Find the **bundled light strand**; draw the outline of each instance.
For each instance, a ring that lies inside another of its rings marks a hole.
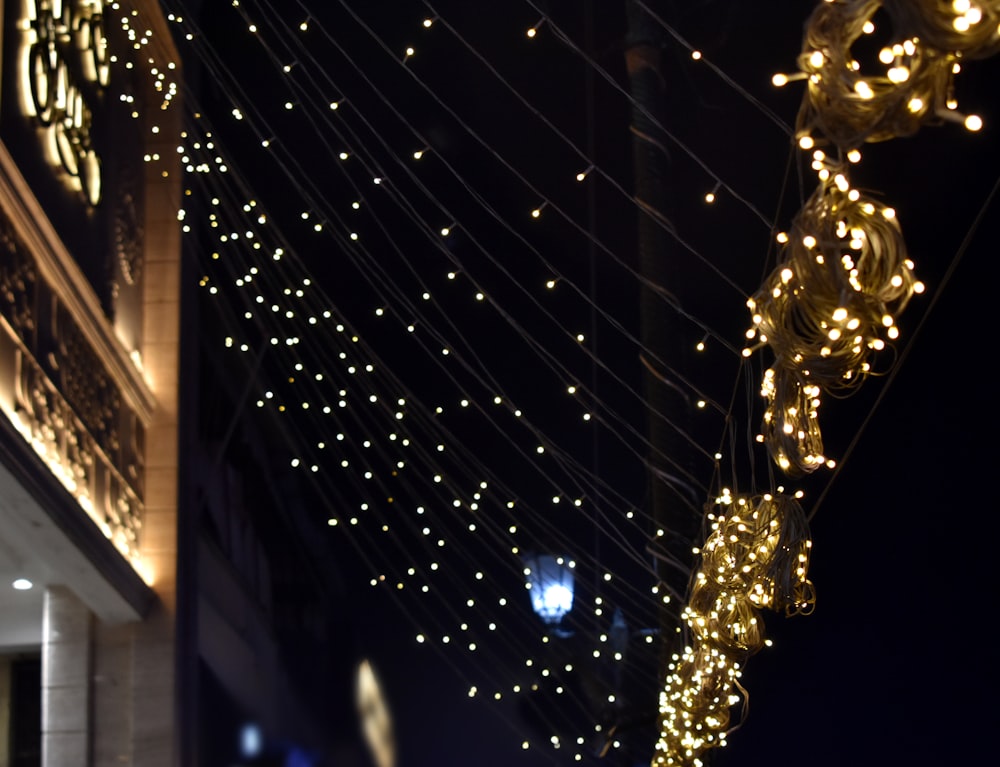
[[[653,762],[659,765],[702,765],[701,755],[711,748],[725,746],[732,708],[746,698],[738,682],[747,659],[767,645],[761,611],[765,608],[792,615],[812,612],[816,595],[808,576],[811,542],[804,514],[796,499],[787,495],[733,496],[726,491],[716,501],[723,513],[707,515],[712,525],[683,615],[692,640],[671,667],[660,700],[660,736]]]

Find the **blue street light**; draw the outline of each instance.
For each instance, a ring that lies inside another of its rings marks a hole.
[[[567,613],[572,609],[574,596],[574,577],[572,567],[574,563],[563,558],[550,555],[537,555],[524,558],[524,573],[527,579],[526,585],[531,594],[532,605],[535,612],[549,625],[558,625]]]

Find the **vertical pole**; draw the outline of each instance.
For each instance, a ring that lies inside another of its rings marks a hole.
[[[675,369],[682,369],[683,344],[679,338],[678,315],[660,292],[677,293],[678,274],[677,247],[665,222],[670,221],[671,195],[670,161],[659,126],[666,122],[665,83],[661,58],[661,30],[640,6],[627,0],[628,27],[626,62],[632,98],[632,135],[635,194],[640,210],[638,217],[638,271],[643,279],[639,298],[641,343],[650,352],[643,361],[643,394],[649,410],[647,434],[650,443],[649,504],[655,527],[666,532],[659,541],[668,553],[681,562],[690,561],[692,543],[699,529],[699,519],[692,513],[682,485],[669,479],[677,473],[664,456],[682,464],[682,447],[676,430],[655,414],[660,414],[679,424],[687,417],[688,404],[678,389],[665,383],[671,374],[658,368],[656,359],[667,361]],[[671,604],[661,608],[659,626],[661,633],[661,679],[679,643],[679,605]],[[686,593],[688,575],[679,568],[667,567],[657,561],[659,578],[676,594]]]

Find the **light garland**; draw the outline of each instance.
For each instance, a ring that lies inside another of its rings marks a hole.
[[[871,356],[899,336],[894,317],[902,312],[913,293],[924,289],[913,275],[913,263],[909,260],[895,211],[860,195],[840,172],[822,183],[795,218],[779,264],[748,303],[754,319],[747,336],[771,347],[776,359],[775,366],[795,371],[802,384],[813,383],[828,391],[855,389],[872,370]]]
[[[660,696],[660,734],[653,765],[702,765],[701,755],[708,749],[725,746],[732,708],[747,697],[739,682],[746,660],[767,645],[761,612],[764,608],[791,614],[809,614],[815,605],[815,593],[808,575],[811,544],[803,510],[795,498],[785,495],[733,496],[727,490],[715,501],[722,509],[721,514],[707,514],[712,530],[702,550],[700,564],[692,583],[690,597],[682,615],[691,636],[691,643],[675,657]]]
[[[755,652],[766,642],[763,636],[763,626],[759,616],[760,610],[764,607],[783,609],[788,606],[793,610],[805,611],[811,608],[812,603],[811,586],[804,578],[804,573],[808,563],[808,550],[805,551],[806,560],[795,568],[795,578],[775,581],[773,571],[756,571],[756,564],[750,565],[745,557],[749,543],[742,538],[746,530],[740,530],[739,525],[745,525],[742,514],[719,517],[719,529],[725,529],[731,537],[736,536],[731,550],[720,545],[712,548],[707,541],[703,557],[703,568],[700,574],[711,573],[721,573],[726,583],[723,587],[708,578],[707,574],[704,579],[695,582],[685,615],[692,638],[692,645],[683,655],[677,658],[664,694],[669,706],[679,707],[682,712],[674,721],[682,722],[674,729],[664,728],[662,742],[669,744],[658,749],[658,753],[676,754],[679,761],[694,759],[706,748],[724,741],[730,715],[730,707],[739,701],[739,689],[738,682],[746,656]],[[886,210],[873,202],[850,197],[850,193],[856,193],[850,187],[846,172],[841,169],[840,158],[828,163],[824,155],[815,159],[820,166],[819,172],[828,174],[822,181],[828,188],[830,199],[840,194],[846,196],[847,202],[831,203],[829,199],[816,205],[828,215],[842,216],[847,233],[843,236],[837,228],[833,230],[832,251],[844,248],[845,244],[854,265],[850,266],[841,259],[842,253],[836,253],[836,257],[833,261],[843,274],[834,271],[832,277],[825,270],[818,268],[824,264],[815,261],[815,255],[825,255],[818,243],[822,238],[816,234],[810,235],[818,242],[810,248],[806,246],[806,234],[799,238],[799,244],[791,244],[785,251],[798,251],[803,249],[813,258],[812,262],[802,264],[801,274],[806,275],[805,279],[813,279],[811,275],[812,271],[818,271],[821,276],[814,279],[824,280],[831,284],[842,284],[845,280],[852,290],[860,294],[864,294],[870,300],[865,305],[875,317],[875,311],[869,304],[876,305],[881,301],[885,311],[877,315],[878,323],[872,328],[868,328],[870,335],[861,337],[865,344],[860,352],[854,353],[854,346],[847,345],[848,338],[842,334],[835,339],[829,337],[829,332],[833,327],[825,328],[819,323],[815,323],[808,328],[811,333],[797,334],[799,330],[788,317],[795,314],[797,310],[786,307],[768,307],[767,317],[774,319],[774,327],[770,336],[755,323],[756,339],[762,344],[769,343],[775,337],[786,340],[789,345],[804,345],[813,356],[810,360],[810,374],[813,367],[822,374],[828,371],[825,366],[828,361],[822,353],[823,346],[816,346],[819,330],[826,330],[826,344],[843,340],[843,344],[837,345],[836,355],[833,348],[826,357],[836,357],[830,364],[830,380],[836,382],[830,384],[831,388],[845,387],[850,390],[867,375],[870,374],[872,365],[870,361],[877,351],[877,340],[885,344],[895,332],[895,316],[902,308],[909,296],[894,295],[889,288],[894,290],[902,286],[892,284],[897,277],[903,281],[903,287],[911,292],[917,292],[917,284],[910,274],[913,265],[907,265],[905,251],[889,245],[890,255],[886,255],[884,242],[891,242],[894,236],[892,229],[895,224],[891,216],[885,216]],[[795,363],[793,354],[789,359],[793,360],[788,366],[776,364],[771,370],[770,383],[766,380],[761,392],[770,397],[769,411],[773,413],[771,431],[776,448],[772,454],[784,456],[790,467],[797,464],[800,472],[804,472],[814,465],[823,465],[825,461],[817,417],[822,389],[816,381],[800,374],[802,359]],[[389,534],[389,508],[383,504],[393,503],[393,498],[377,497],[388,481],[381,477],[377,461],[358,461],[356,456],[352,455],[352,463],[343,466],[348,484],[355,483],[361,502],[352,497],[350,506],[346,505],[332,512],[330,526],[349,535],[358,535],[356,545],[362,546],[367,545],[376,538],[361,540],[361,530],[381,523],[383,533]],[[369,176],[373,184],[381,186],[379,201],[383,193],[394,202],[407,203],[404,183],[406,172],[392,169],[388,175],[383,175],[383,170],[373,158],[373,152],[352,138],[345,141],[343,149],[345,157],[350,156],[351,162],[346,165],[367,167],[370,162],[375,173]],[[410,303],[400,294],[379,296],[375,315],[379,317],[395,317],[409,323],[407,330],[412,334],[417,327],[417,336],[423,336],[425,327],[434,332],[432,319],[413,309],[418,305],[416,301]],[[304,391],[300,384],[307,381],[307,375],[300,375],[300,369],[296,368],[289,376],[297,379],[294,386],[275,388],[274,401],[271,401],[271,391],[257,402],[260,407],[274,408],[283,414],[297,410],[299,402],[315,405],[322,404],[319,398],[314,397],[315,392]],[[471,232],[475,230],[474,221],[459,221],[449,212],[442,209],[439,216],[437,212],[423,220],[427,230],[435,237],[447,237],[452,234],[457,234],[459,242],[448,241],[448,250],[452,251],[471,239]],[[357,229],[352,228],[349,235],[333,232],[340,229],[340,224],[331,213],[333,202],[329,208],[323,209],[309,202],[307,206],[312,217],[303,225],[318,232],[326,231],[339,240],[342,236],[347,237],[354,243],[371,239],[372,229],[368,221],[368,229],[364,228],[366,224],[360,224]],[[463,289],[469,289],[476,299],[486,305],[494,305],[498,293],[487,289],[493,286],[480,284],[472,277],[467,268],[455,260],[453,265],[460,268],[454,269],[449,275],[449,281]],[[543,195],[538,195],[523,204],[523,217],[530,219],[539,219],[540,225],[544,226],[557,217],[549,215],[551,213],[562,214],[555,202],[550,207],[550,201]],[[409,583],[402,574],[405,565],[398,566],[390,561],[382,570],[372,577],[372,586],[381,588],[386,587],[392,589],[392,593],[404,590],[404,583],[409,591]],[[456,488],[461,484],[445,470],[440,470],[438,464],[422,456],[420,461],[413,461],[412,457],[405,460],[407,473],[416,468],[423,475],[430,471],[439,471],[432,480],[442,488],[441,496],[444,497],[443,489],[451,486]],[[459,631],[445,631],[441,626],[435,626],[433,632],[429,629],[419,634],[417,640],[420,644],[449,645],[458,650],[459,645],[468,646],[470,653],[474,648],[474,643],[459,642]],[[860,227],[864,236],[855,237],[846,215],[842,215],[842,210],[849,210],[851,215],[866,216],[874,216],[877,227],[881,225],[884,220],[887,232],[877,232],[872,238],[868,238],[867,221]],[[297,461],[296,466],[320,475],[333,472],[326,472],[326,463],[309,447],[304,447],[293,460]],[[415,162],[432,150],[427,146],[422,136],[415,136],[406,138],[406,148],[395,153],[401,156],[406,154],[407,162],[411,156]],[[279,298],[267,298],[267,304],[273,300],[272,313],[279,315],[283,313],[291,319],[290,311],[301,317],[306,310],[291,299]],[[437,344],[434,354],[447,355],[447,360],[459,361],[463,356],[463,350],[445,342],[442,337],[435,334],[430,344]],[[428,523],[421,537],[428,539],[426,548],[431,549],[435,546],[444,547],[446,542],[450,548],[453,540]],[[344,402],[350,402],[349,407],[345,406],[347,411],[357,411],[357,403],[361,403],[365,408],[364,401],[367,391],[351,391],[346,386],[338,392]],[[269,338],[273,342],[276,338],[280,347],[282,339],[293,342],[292,347],[302,342],[307,347],[310,339],[306,333],[298,334],[295,330],[285,331],[277,331]],[[231,339],[232,343],[246,351],[256,351],[249,340],[256,335],[256,321],[252,326],[242,329],[235,340]],[[496,386],[490,394],[497,406],[503,406],[520,419],[522,412],[510,403],[508,393]],[[407,399],[407,407],[400,401],[400,412],[411,425],[407,433],[414,435],[414,445],[417,441],[418,431],[412,427],[411,419],[417,421],[416,415],[417,407]],[[472,510],[473,506],[481,500],[474,496],[474,500],[470,500],[468,492],[459,493],[456,489],[454,504],[456,508]],[[294,115],[307,112],[309,107],[308,95],[297,91],[293,99],[286,103],[295,105]],[[892,85],[897,85],[892,78],[900,79],[902,69],[916,68],[915,57],[900,63],[893,61],[895,74],[885,76]],[[552,456],[555,461],[560,459],[560,452],[546,441],[539,439],[538,455]],[[324,109],[331,108],[350,102],[340,93],[339,89],[335,89],[337,101],[331,101],[329,92],[322,100]],[[549,269],[546,263],[546,278],[551,276],[549,287],[553,288],[557,282],[572,282],[566,276],[553,269]],[[421,56],[415,59],[407,66],[406,71],[413,71],[413,67],[419,68],[425,63],[424,53],[433,53],[427,48],[421,47]],[[843,318],[844,327],[850,329],[850,325],[857,321],[860,329],[862,312],[859,308],[858,315],[846,314]],[[276,144],[280,145],[267,130],[261,136],[261,145],[265,148],[272,148]],[[263,261],[259,262],[252,259],[247,259],[249,270],[265,270],[266,254],[261,254]],[[423,301],[432,302],[431,294],[435,289],[434,284],[420,285]],[[579,166],[574,166],[573,171],[577,172],[577,181],[584,181],[594,169],[592,163],[587,169],[579,170]],[[302,32],[308,29],[321,29],[321,25],[309,18],[299,26]],[[839,303],[831,307],[831,320],[826,322],[839,322],[840,313],[835,309],[843,308],[847,311],[848,307],[843,307]],[[206,282],[210,292],[216,290],[220,283],[232,275],[218,274],[216,283]],[[356,355],[349,354],[351,366],[358,365],[359,371],[364,362],[364,354]],[[874,205],[874,213],[870,213],[862,207],[860,215],[850,206],[855,203]],[[411,566],[405,570],[410,578],[424,575],[421,567]],[[822,229],[830,221],[817,219],[809,225],[810,231]],[[470,686],[469,691],[470,698],[484,691],[482,684]],[[941,68],[933,70],[937,74],[944,73],[949,81],[954,72],[954,67],[947,69]],[[384,446],[377,459],[387,459],[393,451],[391,447]],[[595,599],[594,615],[599,617],[602,611],[600,594]],[[719,190],[719,183],[716,179],[716,187],[706,195],[706,202],[711,202]],[[748,567],[756,573],[755,578],[742,578],[743,567]],[[383,391],[374,387],[375,380],[371,379],[373,384],[371,391],[376,392],[380,402],[387,399]],[[461,445],[448,441],[446,451],[461,451]],[[427,570],[441,574],[444,570],[437,567],[438,563],[435,559]],[[902,263],[906,271],[894,271],[887,266],[893,263]],[[289,353],[289,360],[294,360],[302,353],[295,350],[281,349]],[[268,27],[261,24],[259,34],[256,25],[250,31],[256,35],[263,35]],[[557,503],[560,497],[567,501],[570,496],[559,493],[552,496],[553,504]],[[360,435],[348,433],[347,442],[360,442]],[[338,114],[338,122],[341,117],[346,121],[355,117],[347,109],[348,114]],[[847,137],[845,147],[850,155],[855,147],[847,145],[855,138]],[[441,510],[428,506],[430,515],[444,514]],[[258,283],[265,279],[261,273],[254,271],[253,276]],[[424,22],[424,27],[429,27],[439,19],[436,15],[433,20],[429,19]],[[411,48],[401,60],[404,65],[413,54]],[[464,409],[469,406],[469,400],[464,398],[464,391],[460,407]],[[733,568],[732,561],[744,561],[737,572]],[[857,79],[853,88],[858,101],[867,101],[858,94],[856,86]],[[472,411],[481,410],[475,399],[472,399]],[[587,402],[588,411],[583,416],[585,420],[589,420],[591,403]],[[379,432],[379,439],[373,440],[376,451],[383,435]],[[443,397],[441,401],[450,410],[452,403]],[[432,160],[436,162],[440,159],[437,155],[439,149],[435,148]],[[798,278],[793,271],[793,278],[781,285],[789,285]],[[469,631],[465,622],[460,624],[460,632]],[[755,532],[747,540],[758,540],[752,536],[757,535],[762,531],[752,528]],[[884,323],[886,315],[894,320],[889,326]],[[395,512],[391,518],[392,523],[400,524]],[[529,657],[526,666],[533,669],[533,659]],[[901,252],[905,255],[901,262],[894,257]],[[571,395],[575,390],[575,383],[567,387]],[[398,46],[392,45],[393,55],[397,57]],[[938,60],[934,55],[928,54],[927,61]],[[858,239],[862,244],[856,249],[852,243]],[[852,277],[862,288],[856,288],[851,283]],[[911,56],[904,46],[902,57]],[[485,528],[489,526],[489,522],[477,520]],[[385,293],[390,294],[395,288],[394,284],[390,290],[388,285]],[[482,570],[476,570],[477,579],[484,574]],[[284,68],[285,75],[289,73],[290,66],[286,64]],[[462,279],[453,280],[454,275],[463,274]],[[931,111],[929,106],[922,114],[930,115]],[[471,597],[467,607],[473,609],[473,601]],[[731,529],[728,525],[731,520],[737,529]],[[365,428],[371,429],[371,422],[367,420]],[[545,668],[541,676],[547,676],[549,669]],[[775,272],[780,282],[781,269]],[[246,107],[248,115],[252,106],[248,103]],[[267,306],[260,310],[261,314],[266,314]],[[567,377],[567,382],[575,381],[575,377]],[[785,568],[782,572],[786,574],[791,573],[790,569]],[[449,573],[449,577],[462,577],[454,573]],[[496,624],[490,623],[490,631],[494,630]],[[309,415],[316,412],[317,408],[313,406]],[[441,415],[442,410],[439,405],[436,414]],[[595,657],[599,657],[601,649],[595,651]],[[521,685],[515,685],[513,689],[516,693]],[[360,202],[355,202],[353,208],[358,209]],[[355,467],[355,463],[364,464],[362,468]],[[209,162],[204,167],[215,169]],[[371,400],[373,407],[370,412],[374,412],[375,400]],[[446,509],[451,500],[441,505]],[[895,93],[887,85],[885,91]],[[906,106],[910,109],[910,115],[915,114],[909,106],[909,101]],[[284,339],[284,332],[293,334]],[[497,691],[494,696],[499,699],[501,693]],[[329,374],[330,368],[324,368],[324,373]],[[921,78],[907,75],[915,81]],[[350,369],[349,374],[354,377],[355,371]],[[720,459],[722,455],[715,454],[716,461]],[[421,476],[421,482],[427,480],[427,476]],[[736,500],[735,506],[745,505]],[[346,449],[343,460],[348,461]],[[779,285],[775,283],[772,287],[772,292]],[[786,322],[787,327],[779,325],[782,321]],[[352,343],[359,343],[356,335]],[[716,562],[716,554],[723,559]],[[870,137],[876,134],[872,131],[868,131]],[[405,468],[400,464],[399,468],[402,473]],[[763,312],[761,324],[765,324]],[[726,504],[734,504],[731,498]],[[396,512],[398,508],[394,506],[391,511]],[[740,516],[739,520],[733,521],[735,516]],[[552,741],[558,748],[558,740]],[[365,449],[369,447],[366,440],[364,445]],[[877,244],[872,245],[871,239],[875,240]],[[590,162],[589,158],[584,157],[585,162]],[[359,191],[358,200],[363,199]],[[927,104],[933,103],[928,97]],[[812,298],[807,297],[807,302],[811,302]],[[704,339],[698,346],[703,347]],[[343,136],[338,135],[339,140],[343,140]],[[423,506],[418,513],[423,514]],[[631,510],[627,516],[631,520]],[[765,539],[765,549],[769,545]],[[223,165],[219,170],[226,171]],[[314,396],[311,402],[308,395]],[[912,119],[904,114],[906,120]],[[323,449],[322,443],[317,449]],[[595,503],[599,499],[590,499]],[[531,506],[530,499],[526,505]],[[790,294],[795,292],[789,288]],[[793,401],[798,404],[789,405]],[[578,497],[577,506],[581,502]],[[425,582],[424,591],[428,587]],[[360,419],[357,426],[361,427]],[[700,618],[705,624],[699,623]],[[304,222],[307,216],[303,214]],[[213,221],[213,227],[218,223]],[[473,528],[470,523],[470,533]],[[792,587],[786,587],[789,582]],[[436,293],[433,301],[437,300]],[[537,29],[542,25],[535,25]],[[377,206],[379,202],[373,200]],[[292,363],[283,361],[287,365]],[[377,548],[378,543],[372,545]]]
[[[972,59],[985,58],[1000,52],[1000,1],[995,0],[883,0],[885,7],[899,30],[909,36],[919,38],[923,44],[943,52],[948,52]]]
[[[820,387],[814,384],[801,384],[793,372],[782,368],[769,368],[764,374],[760,393],[768,402],[763,418],[763,429],[756,439],[766,444],[770,456],[775,463],[790,476],[797,476],[811,472],[826,462],[818,416],[820,404]]]
[[[807,22],[803,52],[799,57],[799,67],[807,82],[807,90],[796,122],[796,136],[804,148],[810,148],[817,135],[843,149],[912,134],[926,121],[945,112],[945,94],[950,92],[953,62],[936,51],[929,50],[909,39],[882,51],[878,60],[886,67],[884,75],[866,75],[850,49],[859,37],[874,32],[872,18],[881,5],[880,0],[853,0],[849,2],[824,2],[817,7]],[[774,83],[782,83],[780,75]]]
[[[861,160],[859,145],[913,134],[922,124],[944,120],[962,122],[970,132],[982,129],[980,117],[958,113],[952,83],[963,56],[978,57],[998,51],[1000,4],[965,1],[904,3],[876,0],[826,0],[818,5],[807,22],[798,75],[775,75],[772,82],[779,87],[796,78],[808,81],[795,130],[800,148],[811,150],[819,143],[832,143],[838,152],[835,158],[816,148],[812,164],[820,184],[793,221],[791,233],[778,235],[784,246],[780,262],[748,303],[754,324],[745,334],[754,345],[743,349],[744,356],[767,344],[776,357],[766,374],[760,392],[767,401],[761,436],[774,462],[790,476],[800,476],[826,464],[818,421],[820,393],[851,393],[874,371],[872,358],[900,336],[896,320],[913,294],[923,292],[923,284],[916,280],[894,210],[862,196],[849,182],[848,166]],[[884,75],[866,76],[850,50],[858,38],[875,32],[874,15],[884,7],[895,30],[911,36],[880,50],[879,61],[887,68]]]
[[[776,74],[772,82],[779,87],[793,80],[806,80],[807,86],[796,124],[796,137],[803,149],[810,149],[818,142],[831,142],[844,152],[867,142],[883,141],[913,134],[924,124],[944,121],[961,122],[971,131],[981,130],[983,120],[977,115],[959,114],[953,92],[953,77],[961,71],[960,61],[965,54],[971,57],[990,55],[1000,47],[1000,32],[995,13],[965,0],[951,2],[909,2],[884,4],[897,34],[904,29],[909,36],[879,51],[879,62],[885,67],[884,74],[866,74],[851,50],[858,38],[875,32],[874,16],[883,6],[883,0],[828,0],[818,5],[807,22],[803,48],[798,60],[800,72],[792,75]],[[928,33],[937,43],[928,43]]]
[[[856,39],[875,30],[873,16],[883,5],[882,0],[825,0],[807,22],[799,75],[776,75],[772,81],[779,87],[794,79],[808,81],[795,132],[800,148],[812,151],[818,142],[834,144],[837,154],[832,158],[816,149],[812,165],[820,185],[795,218],[790,233],[778,235],[783,251],[778,264],[749,302],[753,322],[744,356],[765,345],[774,351],[775,363],[765,372],[760,394],[767,400],[760,442],[766,443],[771,458],[787,475],[798,476],[834,462],[826,460],[817,416],[823,392],[852,393],[873,371],[873,358],[899,336],[896,318],[923,285],[915,279],[894,210],[865,197],[849,183],[847,165],[860,161],[859,145],[912,134],[924,123],[944,119],[963,123],[972,132],[982,128],[982,119],[957,113],[951,81],[960,70],[959,59],[987,56],[1000,50],[1000,4],[993,2],[885,2],[895,27],[910,36],[880,52],[879,60],[888,68],[884,76],[865,76],[850,50]],[[734,499],[726,490],[716,502],[730,509],[712,521],[684,614],[692,641],[673,662],[660,699],[660,734],[653,765],[701,765],[703,752],[725,744],[731,708],[746,696],[739,682],[745,660],[765,645],[760,608],[785,609],[789,614],[811,612],[816,598],[807,574],[811,544],[801,507],[787,496]]]
[[[781,237],[785,247],[780,262],[749,302],[753,323],[746,338],[771,348],[776,358],[762,385],[761,394],[767,399],[762,438],[777,466],[792,476],[808,473],[826,464],[817,416],[821,393],[853,393],[874,370],[873,359],[900,336],[895,319],[905,308],[913,294],[923,292],[925,286],[915,278],[894,210],[867,199],[849,185],[845,173],[823,167],[822,152],[816,152],[822,183],[795,218],[790,233]],[[746,347],[745,356],[757,347]]]

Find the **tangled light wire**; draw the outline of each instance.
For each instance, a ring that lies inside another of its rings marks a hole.
[[[797,123],[798,146],[809,151],[820,143],[834,146],[833,158],[818,149],[812,154],[820,185],[794,219],[790,233],[778,236],[783,248],[780,261],[748,303],[753,318],[744,357],[767,345],[774,354],[774,363],[764,374],[761,394],[768,400],[761,436],[773,461],[789,476],[798,476],[834,462],[825,460],[817,415],[823,393],[850,394],[873,372],[873,358],[899,336],[895,318],[924,286],[915,278],[894,210],[862,196],[847,177],[850,164],[860,160],[859,145],[912,134],[922,125],[949,119],[975,131],[983,126],[979,117],[958,114],[951,86],[963,58],[981,58],[1000,51],[1000,2],[964,0],[915,2],[871,0],[823,0],[808,19],[797,75],[775,75],[777,87],[794,79],[808,81]],[[746,659],[766,644],[759,609],[764,607],[802,613],[811,612],[816,596],[807,576],[810,547],[808,522],[795,500],[782,495],[753,499],[724,492],[717,502],[724,510],[720,516],[707,515],[712,526],[688,594],[684,617],[692,640],[669,669],[660,698],[660,734],[652,764],[701,766],[704,752],[726,744],[732,707],[747,699],[739,680]],[[886,75],[864,76],[850,48],[861,35],[874,33],[873,16],[884,8],[896,33],[908,35],[878,54]]]
[[[797,499],[787,495],[733,496],[726,491],[715,502],[721,512],[707,514],[712,530],[702,550],[701,563],[693,581],[683,616],[690,638],[682,653],[674,656],[659,703],[660,736],[652,764],[657,765],[702,765],[701,754],[711,748],[725,745],[733,707],[746,700],[746,693],[739,682],[746,660],[769,643],[764,637],[763,608],[793,614],[812,612],[816,594],[807,576],[811,547],[806,519]]]
[[[775,75],[775,86],[802,79],[807,83],[795,130],[800,148],[810,150],[820,144],[833,145],[833,156],[815,148],[812,165],[819,178],[818,188],[797,215],[788,234],[779,235],[784,246],[779,263],[748,303],[752,316],[745,356],[767,345],[775,360],[765,373],[760,392],[767,402],[759,441],[764,442],[774,463],[792,477],[835,463],[825,458],[818,419],[821,393],[849,395],[874,371],[873,357],[900,337],[896,320],[914,294],[925,288],[916,278],[894,210],[862,195],[849,182],[850,166],[861,160],[860,145],[913,134],[921,125],[957,121],[973,132],[983,127],[980,117],[958,113],[952,85],[963,57],[980,57],[998,50],[1000,2],[978,3],[970,1],[901,3],[878,0],[824,0],[807,21],[797,75]],[[883,47],[877,55],[885,74],[867,74],[851,50],[858,39],[875,31],[874,15],[884,9],[900,41]]]
[[[765,374],[761,392],[769,402],[764,417],[764,440],[772,457],[781,469],[794,476],[809,472],[825,462],[817,418],[821,392],[850,394],[873,370],[872,358],[900,335],[894,318],[903,310],[913,294],[923,292],[923,284],[916,280],[893,209],[877,204],[850,187],[843,173],[838,173],[821,184],[794,220],[780,263],[748,302],[754,322],[746,337],[771,348],[775,362]]]

